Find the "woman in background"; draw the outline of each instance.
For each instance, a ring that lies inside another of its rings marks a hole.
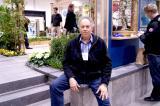
[[[69,33],[73,33],[78,29],[76,21],[76,16],[74,12],[74,5],[72,4],[71,3],[68,7],[68,12],[66,18],[65,24],[64,28],[66,29],[66,35]]]

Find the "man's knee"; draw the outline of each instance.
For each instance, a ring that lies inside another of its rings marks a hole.
[[[58,82],[55,80],[54,80],[51,82],[50,89],[54,91],[58,89]]]

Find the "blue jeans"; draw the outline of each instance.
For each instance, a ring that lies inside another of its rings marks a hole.
[[[149,54],[148,57],[148,59],[150,71],[151,76],[153,85],[153,89],[151,95],[153,97],[160,97],[160,55]]]
[[[55,80],[54,80],[50,86],[51,102],[51,106],[64,106],[64,101],[63,92],[66,90],[70,89],[69,84],[68,78],[64,75],[63,75],[59,77]],[[99,94],[96,94],[96,92],[101,83],[101,78],[100,78],[98,79],[97,79],[88,83],[88,85],[92,90],[94,94],[96,97],[97,101],[99,105],[100,106],[110,106],[110,104],[109,99],[107,99],[103,100],[99,98]],[[79,84],[83,84],[82,81],[76,78],[76,80]]]

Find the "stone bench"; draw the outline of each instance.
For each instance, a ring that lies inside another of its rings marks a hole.
[[[92,90],[87,86],[89,85],[84,84],[80,84],[79,92],[77,93],[71,91],[71,104],[70,102],[71,106],[98,106],[96,98],[93,93]]]
[[[111,106],[128,106],[138,100],[142,97],[148,93],[150,93],[151,88],[152,90],[152,85],[150,75],[148,70],[148,66],[140,66],[133,63],[125,66],[114,68],[112,72],[111,80],[108,87],[109,91],[109,96],[111,104]],[[91,89],[88,88],[88,86],[84,86],[80,88],[80,92],[78,93],[70,92],[70,90],[64,93],[64,99],[65,103],[70,104],[72,105],[70,106],[97,106],[97,101],[91,90]],[[63,72],[56,69],[54,69],[47,67],[41,67],[37,68],[29,66],[32,68],[39,72],[40,72],[47,75],[51,81],[63,74]],[[125,102],[121,102],[124,101],[125,99]]]

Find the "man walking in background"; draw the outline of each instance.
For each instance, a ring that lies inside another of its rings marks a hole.
[[[54,15],[53,13],[51,19],[52,29],[52,33],[51,31],[53,37],[54,36],[60,36],[61,32],[60,31],[60,25],[62,21],[62,17],[61,16],[58,12],[58,8],[56,7],[54,7]]]
[[[76,16],[74,12],[74,5],[72,4],[71,3],[68,7],[68,12],[66,18],[65,24],[64,27],[66,30],[66,35],[69,33],[75,33],[78,29],[77,23],[76,20]]]

